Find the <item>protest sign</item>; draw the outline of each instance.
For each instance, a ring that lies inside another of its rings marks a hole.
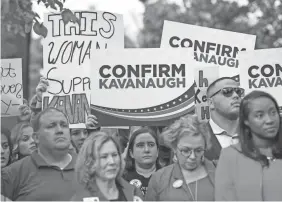
[[[161,44],[161,48],[187,48],[193,50],[195,60],[198,64],[196,66],[209,68],[214,66],[239,69],[239,61],[237,55],[239,51],[252,50],[255,48],[256,35],[245,34],[210,28],[192,25],[169,21],[164,21]],[[201,90],[205,91],[210,82],[204,82],[204,88],[200,88],[196,87],[195,91],[198,97],[195,97],[195,103],[197,109],[198,117],[205,117],[204,120],[210,119],[207,113],[201,114],[203,107],[208,111],[208,103],[204,101],[206,96],[205,92],[201,92]],[[213,75],[216,73],[211,71],[212,75],[207,74],[207,77],[211,76],[208,81],[213,78],[219,78],[219,75]],[[233,77],[235,74],[229,74],[230,70],[226,71],[222,68],[221,73],[227,72],[226,76]],[[200,78],[198,74],[196,78]]]
[[[57,68],[55,67],[50,69],[47,73],[47,78],[49,82],[49,87],[46,93],[43,94],[43,100],[42,104],[43,109],[50,107],[54,107],[59,109],[67,115],[71,128],[85,128],[86,118],[87,120],[87,115],[90,111],[90,87],[89,68],[84,67],[82,68],[71,68],[67,67]]]
[[[16,59],[1,59],[1,117],[16,116],[20,115],[19,106],[24,103],[23,102],[23,96],[22,75],[22,59],[18,58],[14,58]]]
[[[259,90],[264,91],[270,94],[277,100],[281,111],[282,109],[282,98],[281,94],[282,90],[282,57],[281,59],[282,52],[282,48],[276,48],[274,49],[264,49],[244,52],[239,54],[240,61],[240,82],[241,86],[245,89],[246,94],[254,90]]]
[[[238,68],[239,62],[237,57],[238,51],[253,50],[255,46],[256,36],[252,35],[245,34],[210,28],[198,26],[175,22],[169,21],[164,21],[161,44],[161,48],[165,48],[169,47],[174,48],[191,48],[194,52],[194,59],[199,62],[208,64],[213,66],[218,65],[218,66],[233,67]]]
[[[91,53],[97,49],[117,48],[122,49],[124,48],[124,28],[122,15],[115,14],[107,12],[81,11],[73,12],[79,20],[79,23],[74,23],[70,22],[64,25],[61,14],[45,14],[44,23],[48,30],[47,36],[43,41],[44,68],[48,70],[53,67],[61,67],[66,66],[79,67],[85,64],[87,67],[91,58]]]
[[[203,121],[208,121],[210,118],[210,111],[208,103],[207,90],[210,84],[216,80],[223,77],[230,77],[234,79],[235,81],[239,82],[239,69],[235,68],[225,67],[213,66],[209,67],[201,66],[203,67],[198,67],[194,68],[195,81],[196,85],[195,90],[195,94],[196,112],[197,114],[199,119]]]
[[[193,54],[189,55],[185,49],[126,49],[122,50],[111,50],[99,51],[95,53],[94,57],[100,60],[93,59],[91,70],[91,113],[98,117],[99,123],[103,126],[116,126],[165,125],[175,119],[194,110],[193,106],[194,98],[194,82],[193,69],[194,65]]]
[[[98,49],[124,49],[124,28],[122,15],[119,15],[107,12],[81,11],[73,12],[79,20],[79,23],[74,23],[70,22],[64,25],[61,14],[45,14],[44,23],[48,30],[47,36],[43,41],[44,70],[42,74],[54,83],[51,86],[57,85],[53,89],[54,91],[53,96],[48,95],[45,99],[45,103],[49,103],[52,99],[51,105],[55,103],[60,102],[65,106],[60,106],[68,115],[71,127],[84,127],[85,115],[84,117],[85,106],[90,104],[90,96],[88,90],[90,90],[90,83],[89,74],[83,74],[83,71],[91,66],[90,61],[92,59],[92,53]],[[64,80],[68,83],[66,89],[56,81],[59,80]],[[65,68],[64,72],[60,72],[60,68]],[[50,106],[43,103],[44,107]],[[82,73],[82,76],[78,76],[80,72]],[[71,102],[74,106],[69,105]],[[73,112],[69,110],[73,108]],[[58,98],[57,96],[64,96]]]

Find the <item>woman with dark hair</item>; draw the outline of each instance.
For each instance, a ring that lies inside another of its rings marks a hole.
[[[240,143],[237,144],[223,150],[220,157],[216,172],[215,200],[234,201],[282,201],[282,132],[281,119],[279,115],[279,108],[277,102],[272,96],[265,92],[261,91],[254,91],[243,98],[240,108],[239,121],[239,135]]]
[[[125,159],[126,163],[125,168],[124,179],[128,181],[131,184],[141,189],[142,192],[145,196],[148,184],[151,176],[154,172],[160,168],[160,166],[158,163],[158,152],[159,146],[157,134],[149,128],[145,127],[141,127],[133,132],[129,140],[127,154]]]
[[[8,129],[4,128],[1,127],[1,168],[3,168],[9,165],[12,161],[12,152],[13,148],[10,136],[10,131]]]

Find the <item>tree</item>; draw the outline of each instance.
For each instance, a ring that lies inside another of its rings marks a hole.
[[[11,31],[15,34],[19,34],[25,37],[25,33],[29,33],[33,27],[34,32],[39,35],[46,37],[48,29],[40,22],[40,18],[38,14],[32,10],[32,4],[31,0],[1,0],[1,21],[4,26],[2,28],[6,29],[9,33]],[[66,0],[37,0],[37,3],[42,5],[47,8],[51,7],[50,8],[56,11],[60,11],[63,19],[64,23],[75,22],[79,23],[79,21],[76,17],[71,10],[64,8],[63,4]]]
[[[24,98],[28,99],[34,91],[30,90],[35,88],[39,79],[39,68],[43,65],[39,62],[30,61],[30,32],[32,28],[39,35],[46,37],[47,33],[47,28],[40,21],[39,15],[32,10],[32,0],[1,0],[1,31],[2,29],[1,38],[1,58],[22,58],[23,70],[23,87]],[[70,21],[79,23],[78,20],[70,10],[64,8],[63,4],[66,0],[37,0],[37,3],[48,8],[49,7],[54,10],[60,11],[63,19],[64,23],[68,23]],[[31,42],[31,52],[32,56],[35,56],[37,52],[36,48]],[[41,57],[38,53],[36,57],[42,60],[42,56]],[[41,46],[40,41],[34,41]],[[42,50],[39,52],[42,54]]]
[[[245,5],[240,5],[236,2],[233,2],[221,0],[183,0],[183,4],[179,5],[174,3],[169,3],[165,0],[160,0],[154,3],[145,3],[146,7],[144,17],[144,27],[139,36],[140,47],[147,47],[151,48],[160,47],[163,24],[164,20],[167,20],[196,25],[249,34],[253,34],[257,35],[257,41],[256,48],[262,48],[279,47],[282,43],[281,23],[282,17],[282,6],[280,0],[270,0],[266,1],[262,0],[249,0],[249,4]],[[256,19],[250,19],[250,16],[254,16]]]

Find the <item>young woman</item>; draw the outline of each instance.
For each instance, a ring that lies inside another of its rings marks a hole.
[[[161,167],[158,163],[158,150],[159,146],[158,142],[158,138],[155,132],[149,128],[143,127],[134,131],[129,139],[127,155],[126,156],[126,164],[125,168],[124,179],[128,181],[130,184],[135,185],[138,189],[139,187],[145,196],[147,189],[148,185],[151,175],[157,170]]]
[[[13,146],[13,155],[15,155],[15,159],[19,160],[20,159],[26,156],[32,155],[30,154],[37,149],[36,143],[35,142],[32,136],[33,134],[33,129],[31,125],[29,123],[25,122],[20,122],[13,127],[11,131],[11,138]]]
[[[132,201],[141,200],[142,194],[137,188],[125,181],[122,177],[124,162],[122,158],[118,143],[112,135],[102,131],[98,131],[90,134],[90,135],[85,141],[78,155],[75,169],[76,177],[78,184],[76,187],[76,192],[71,201],[86,201],[87,199],[93,201]]]
[[[227,201],[282,201],[282,134],[281,119],[279,115],[279,108],[275,99],[267,93],[260,91],[254,91],[243,98],[240,108],[239,121],[239,133],[240,143],[223,150],[219,160],[216,172],[215,185],[215,199]]]
[[[146,196],[146,201],[214,201],[214,176],[215,168],[212,162],[209,161],[204,158],[204,152],[211,147],[210,137],[211,137],[206,123],[199,122],[198,117],[196,116],[188,115],[178,120],[165,130],[162,135],[167,145],[174,151],[177,161],[173,164],[163,168],[153,174],[150,180]]]
[[[1,168],[3,168],[9,165],[12,161],[12,154],[13,146],[10,137],[10,131],[8,129],[4,128],[1,127]]]

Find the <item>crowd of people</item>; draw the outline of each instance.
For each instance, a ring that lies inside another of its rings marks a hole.
[[[55,108],[41,109],[42,101],[42,94],[47,90],[48,80],[42,77],[36,89],[36,94],[29,102],[25,101],[19,109],[21,113],[18,119],[18,123],[10,130],[1,125],[1,195],[3,200],[20,201],[84,201],[88,199],[93,201],[224,201],[282,201],[282,144],[282,120],[277,101],[270,94],[260,91],[254,91],[246,95],[237,82],[229,77],[223,77],[213,82],[208,88],[207,92],[211,115],[209,122],[201,122],[196,115],[189,114],[180,118],[170,125],[161,127],[143,126],[135,126],[128,129],[108,129],[99,127],[99,120],[93,115],[88,115],[85,128],[70,129],[67,117],[64,113]]]

